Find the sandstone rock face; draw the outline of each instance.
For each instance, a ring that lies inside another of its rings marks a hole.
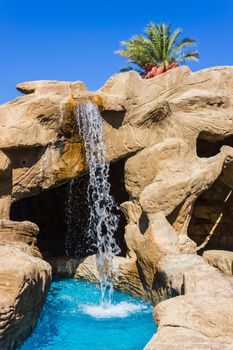
[[[73,110],[74,107],[72,95],[79,91],[85,91],[85,87],[83,83],[71,83],[51,81],[41,81],[37,82],[29,82],[18,85],[18,89],[27,95],[0,106],[0,134],[1,136],[0,147],[2,154],[0,159],[1,169],[1,195],[3,204],[0,207],[6,218],[10,215],[5,208],[9,206],[9,196],[12,200],[36,193],[40,190],[61,182],[64,179],[71,178],[83,172],[85,161],[82,154],[82,146],[77,132],[74,132],[76,125]]]
[[[231,276],[233,275],[233,253],[232,251],[214,250],[208,250],[203,253],[203,256],[204,260],[208,262],[211,266],[215,267],[221,272],[226,275]]]
[[[0,244],[0,349],[7,350],[15,349],[18,344],[30,333],[36,322],[47,291],[51,280],[51,266],[40,258],[33,256],[33,249],[24,243],[6,242],[1,241]]]
[[[52,275],[51,266],[43,260],[40,252],[36,245],[37,243],[37,236],[39,229],[36,225],[28,221],[24,222],[19,222],[2,219],[0,222],[0,348],[6,350],[15,349],[18,344],[31,332],[36,322],[45,297],[51,281]]]
[[[39,228],[35,224],[28,221],[29,222],[19,222],[8,220],[3,220],[0,220],[0,243],[1,241],[12,242],[21,242],[25,243],[30,246],[32,251],[33,251],[33,255],[37,256],[41,258],[42,258],[40,252],[37,247],[37,240],[36,238],[39,232]]]
[[[155,320],[159,327],[157,332],[144,350],[183,349],[187,349],[191,350],[198,349],[204,350],[205,349],[231,349],[233,342],[233,335],[232,331],[233,323],[232,319],[233,307],[233,280],[230,280],[208,265],[199,256],[187,255],[168,255],[160,261],[157,267],[158,271],[163,274],[163,284],[160,288],[167,286],[180,296],[162,302],[156,306],[154,313]]]
[[[8,301],[3,291],[3,309],[10,310],[17,301],[20,317],[13,315],[19,322],[8,327],[15,327],[15,337],[11,338],[11,330],[7,333],[4,324],[5,316],[0,317],[3,326],[2,345],[12,347],[25,335],[34,324],[49,282],[51,272],[49,266],[39,258],[40,254],[36,246],[37,227],[29,222],[16,223],[10,220],[12,203],[24,197],[32,196],[77,177],[88,171],[83,145],[76,123],[76,105],[90,100],[98,104],[104,121],[104,131],[107,159],[112,162],[125,159],[124,182],[130,200],[120,204],[126,217],[125,240],[127,247],[127,258],[116,258],[115,263],[120,272],[114,282],[119,289],[147,298],[156,305],[155,315],[160,328],[147,349],[171,349],[171,337],[178,348],[197,349],[228,349],[233,340],[232,309],[232,285],[229,277],[223,276],[194,253],[205,248],[205,242],[214,246],[221,243],[221,249],[233,250],[231,215],[232,211],[233,129],[233,67],[216,67],[193,73],[186,67],[180,67],[148,80],[143,80],[135,71],[114,75],[97,92],[88,92],[82,82],[38,81],[19,84],[18,89],[26,95],[0,106],[0,243],[19,259],[24,259],[24,267],[17,263],[12,273],[20,272],[17,286],[12,286],[12,298]],[[57,268],[60,272],[95,281],[97,277],[94,265],[95,257],[91,256],[81,262],[73,261],[67,265],[63,259]],[[31,282],[24,288],[35,288],[37,294],[35,310],[31,316],[31,321],[26,322],[28,311],[19,284],[24,285],[25,278],[24,269]],[[7,254],[3,253],[3,271],[7,270]],[[5,283],[11,273],[3,276]]]

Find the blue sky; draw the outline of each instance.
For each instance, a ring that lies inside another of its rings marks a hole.
[[[178,0],[156,1],[120,0],[114,1],[80,0],[39,0],[0,0],[0,76],[1,80],[0,95],[0,104],[18,96],[14,86],[20,82],[28,80],[51,79],[72,81],[83,80],[91,91],[100,87],[110,75],[119,71],[120,67],[125,66],[125,59],[113,54],[119,47],[119,41],[127,39],[135,34],[141,33],[148,22],[170,22],[174,28],[178,26],[183,28],[185,36],[191,36],[199,41],[198,47],[201,57],[200,63],[190,63],[191,70],[197,70],[212,66],[233,64],[233,0],[196,0],[190,1]]]

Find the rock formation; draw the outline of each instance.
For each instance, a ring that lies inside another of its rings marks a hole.
[[[34,255],[33,249],[27,244],[18,242],[15,237],[15,242],[11,242],[6,239],[0,242],[0,348],[4,350],[15,349],[19,342],[29,335],[36,322],[51,280],[51,268],[49,264],[40,258]]]
[[[2,263],[0,280],[7,285],[9,277],[10,294],[6,298],[5,287],[0,289],[0,299],[4,312],[0,316],[0,348],[12,349],[29,333],[35,322],[51,277],[50,267],[41,257],[37,244],[38,227],[33,223],[10,220],[13,205],[23,199],[57,188],[88,171],[83,146],[76,123],[74,112],[76,104],[89,99],[98,104],[104,119],[104,129],[107,159],[113,163],[124,161],[124,183],[128,196],[127,200],[120,203],[127,221],[125,228],[126,257],[115,258],[120,270],[120,277],[115,277],[115,287],[149,299],[155,306],[155,318],[159,326],[157,333],[147,347],[148,350],[159,349],[229,349],[233,341],[232,307],[233,293],[231,277],[223,275],[204,261],[202,257],[196,255],[196,251],[201,252],[207,248],[233,250],[232,222],[231,218],[233,201],[231,197],[233,160],[233,67],[216,67],[193,73],[186,67],[180,67],[148,80],[144,80],[134,71],[112,76],[101,89],[95,92],[88,91],[82,82],[37,81],[19,84],[17,88],[26,95],[0,106],[0,247]],[[74,260],[68,263],[50,256],[50,261],[60,272],[81,278],[96,280],[95,260],[92,256],[81,262]],[[25,296],[31,288],[36,296],[30,303],[35,303],[30,321]],[[12,266],[7,263],[7,252],[11,252]]]

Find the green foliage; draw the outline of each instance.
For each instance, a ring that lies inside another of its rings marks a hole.
[[[187,37],[179,41],[179,37],[183,29],[177,28],[172,33],[170,24],[160,24],[150,23],[144,30],[145,35],[136,35],[127,41],[123,41],[120,43],[123,48],[115,52],[124,57],[128,58],[128,63],[138,66],[141,71],[145,72],[145,66],[161,66],[165,67],[175,61],[178,65],[188,61],[198,61],[199,57],[198,51],[193,50],[193,51],[186,49],[197,45],[196,40]]]

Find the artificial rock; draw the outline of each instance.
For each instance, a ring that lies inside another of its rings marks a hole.
[[[42,258],[37,246],[37,236],[40,228],[28,221],[20,222],[10,220],[12,207],[16,202],[60,186],[88,172],[83,144],[76,122],[75,106],[88,100],[98,104],[104,121],[104,134],[107,160],[112,163],[124,160],[124,184],[129,200],[119,203],[126,217],[125,238],[128,256],[116,258],[115,263],[120,272],[113,282],[118,289],[149,299],[155,306],[155,316],[159,330],[145,349],[229,349],[233,341],[232,306],[233,297],[231,277],[223,275],[195,253],[205,251],[205,239],[207,248],[233,250],[232,226],[231,219],[233,205],[231,200],[233,159],[233,67],[215,67],[193,73],[186,67],[179,67],[146,81],[133,71],[114,75],[97,91],[90,93],[82,82],[35,81],[18,84],[17,89],[26,95],[0,106],[0,213],[1,285],[10,287],[0,287],[0,299],[3,311],[0,316],[0,348],[11,349],[29,333],[34,325],[51,279],[51,267]],[[61,274],[96,281],[95,255],[67,262],[64,258],[49,257],[55,271]],[[30,288],[36,297],[29,303],[34,307],[29,309],[24,299]],[[216,266],[207,255],[204,259]]]

